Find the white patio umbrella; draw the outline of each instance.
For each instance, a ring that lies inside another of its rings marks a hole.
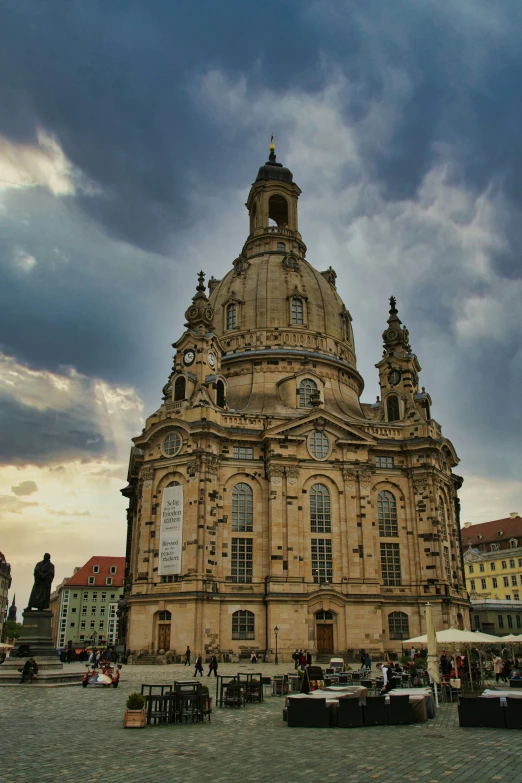
[[[428,672],[433,684],[435,692],[435,700],[437,708],[439,707],[437,685],[440,684],[440,674],[437,650],[437,638],[434,624],[431,604],[428,602],[426,605],[426,618],[427,638],[428,660]]]

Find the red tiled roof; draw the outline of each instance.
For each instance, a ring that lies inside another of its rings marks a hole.
[[[507,542],[512,538],[518,539],[522,542],[522,517],[516,516],[473,525],[461,528],[461,538],[463,546],[469,546],[468,540],[471,539],[471,545],[475,547],[484,544],[496,542]]]
[[[94,556],[67,581],[67,586],[101,587],[106,586],[106,577],[112,577],[112,587],[121,587],[123,584],[125,565],[125,557]],[[110,573],[110,566],[116,566],[116,573]],[[89,584],[88,577],[94,577],[94,584]],[[99,566],[99,572],[94,574],[93,567]]]

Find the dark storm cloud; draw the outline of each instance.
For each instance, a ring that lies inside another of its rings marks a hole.
[[[62,411],[52,410],[42,411],[4,399],[0,401],[0,427],[3,435],[0,441],[0,465],[42,464],[69,459],[75,459],[88,455],[94,458],[109,452],[111,444],[107,444],[102,434],[94,429],[91,422],[82,410]]]

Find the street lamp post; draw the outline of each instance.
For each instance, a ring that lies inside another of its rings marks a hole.
[[[401,630],[400,634],[401,648],[401,656],[404,657],[403,639],[403,633]]]
[[[279,630],[277,626],[277,624],[274,629],[275,637],[275,663],[277,666],[279,662],[278,659],[278,634]]]

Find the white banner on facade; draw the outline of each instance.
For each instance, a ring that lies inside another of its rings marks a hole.
[[[161,513],[159,558],[158,571],[159,575],[181,574],[183,519],[183,487],[179,485],[164,488],[163,492]]]

